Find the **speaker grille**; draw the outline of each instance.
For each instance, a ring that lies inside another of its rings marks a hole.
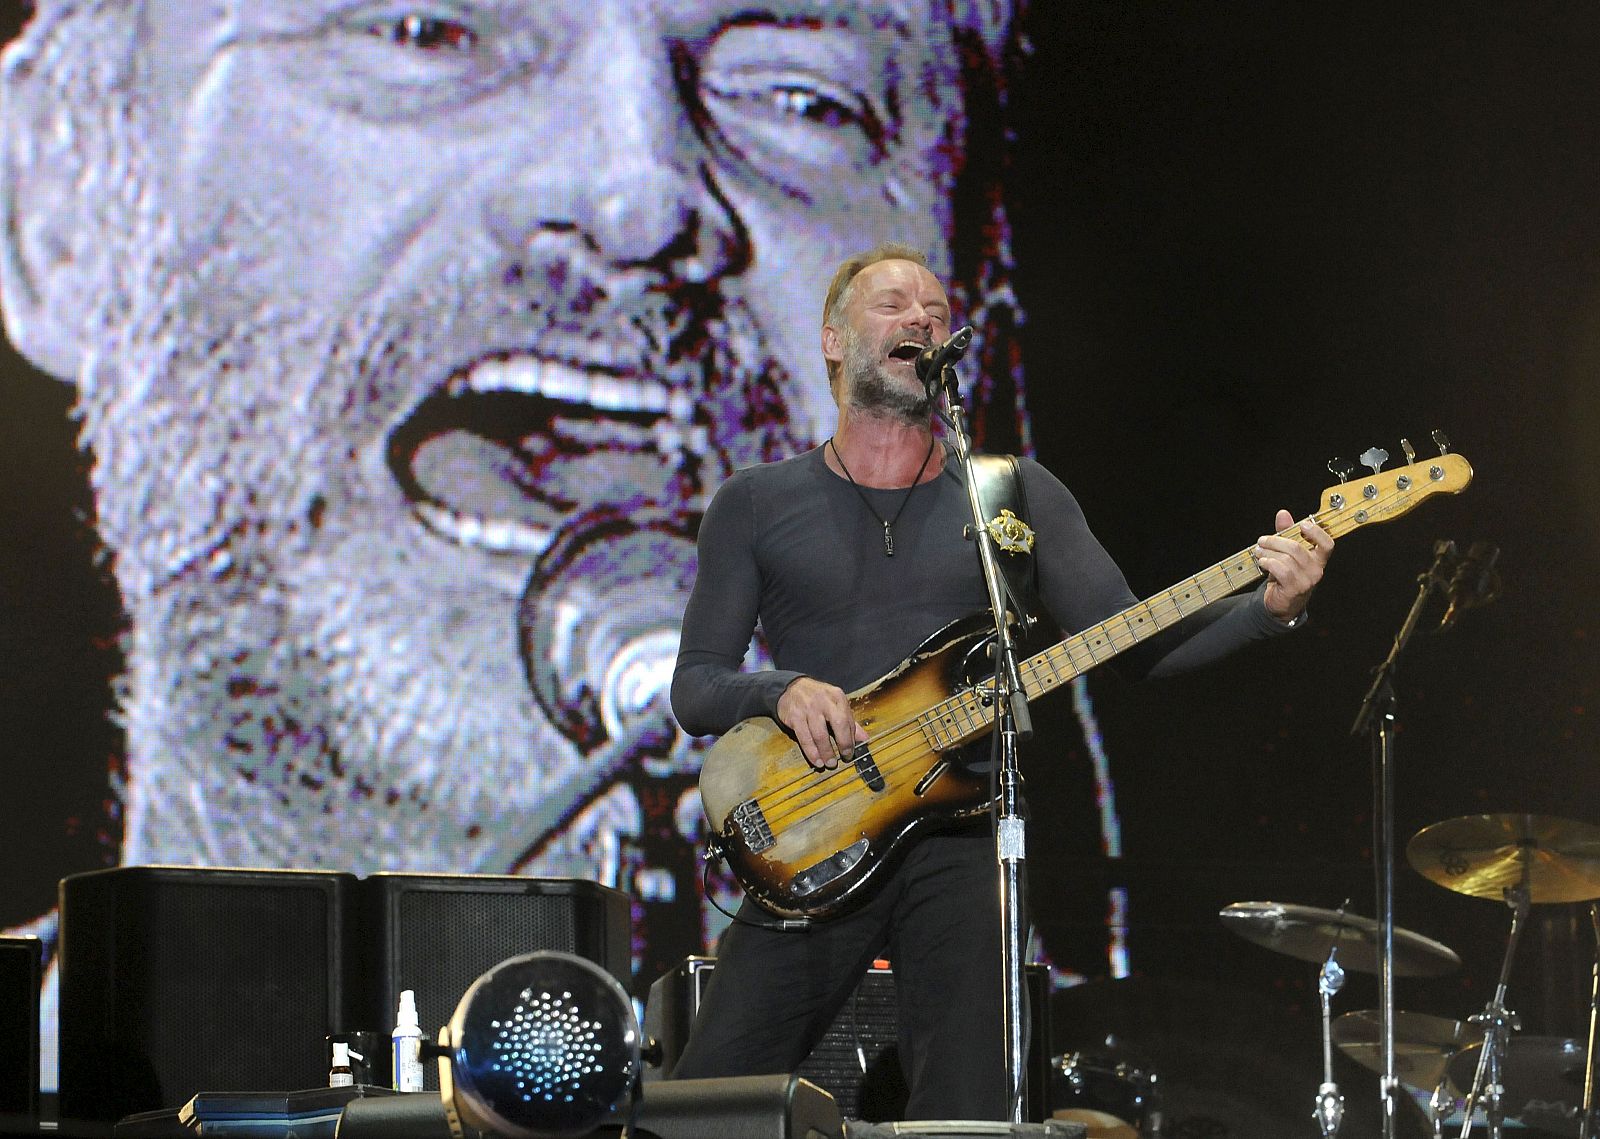
[[[844,1118],[878,1122],[901,1119],[908,1095],[897,1048],[898,1014],[892,970],[871,968],[796,1073],[832,1094]],[[651,985],[645,1028],[663,1047],[663,1071],[670,1072],[686,1042],[689,1029],[715,965],[715,957],[692,956]],[[1031,1119],[1042,1120],[1047,1113],[1051,1066],[1049,1047],[1049,971],[1045,965],[1027,965],[1024,981],[1031,1010],[1028,1067],[1028,1108]]]
[[[907,1093],[897,1047],[897,1011],[894,981],[891,971],[875,968],[868,971],[821,1041],[815,1047],[796,1073],[833,1093],[844,1118],[876,1120],[896,1119],[902,1114]]]
[[[310,1088],[326,1082],[324,1035],[343,1026],[343,993],[338,971],[344,892],[352,876],[319,872],[130,867],[69,877],[61,885],[61,1112],[70,1119],[114,1119],[131,1112],[180,1106],[199,1091]]]
[[[383,963],[377,987],[368,999],[370,1026],[385,1031],[392,1028],[400,990],[414,989],[422,1031],[432,1037],[449,1019],[464,992],[478,977],[507,958],[537,950],[557,950],[572,953],[603,966],[626,987],[632,974],[628,899],[621,893],[588,881],[504,876],[375,874],[362,883],[369,920],[378,924],[367,932]],[[437,1070],[425,1065],[426,1088],[437,1087]]]

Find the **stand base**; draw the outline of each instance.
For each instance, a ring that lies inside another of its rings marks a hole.
[[[1080,1124],[1053,1119],[1042,1123],[1020,1123],[950,1120],[946,1121],[917,1121],[875,1124],[845,1121],[845,1139],[915,1139],[919,1137],[938,1137],[942,1139],[995,1139],[1002,1136],[1011,1139],[1085,1139],[1088,1133],[1086,1127]]]

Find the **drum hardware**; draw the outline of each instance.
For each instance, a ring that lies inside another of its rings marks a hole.
[[[1506,1129],[1530,1129],[1541,1135],[1580,1136],[1580,1105],[1584,1048],[1579,1041],[1557,1037],[1516,1036],[1508,1041],[1501,1065],[1503,1113]],[[1486,1049],[1482,1042],[1470,1042],[1448,1064],[1446,1081],[1461,1086],[1476,1075]]]
[[[1106,1036],[1105,1047],[1071,1052],[1056,1057],[1052,1065],[1052,1118],[1085,1124],[1090,1139],[1159,1139],[1162,1134],[1162,1102],[1159,1076],[1148,1064],[1120,1047],[1116,1036]]]
[[[1268,901],[1232,903],[1218,914],[1226,928],[1254,943],[1308,962],[1323,962],[1337,947],[1343,968],[1365,973],[1377,973],[1380,967],[1379,924],[1373,920],[1344,912]],[[1460,955],[1443,944],[1411,931],[1395,929],[1394,972],[1402,976],[1441,976],[1460,968]]]
[[[1344,986],[1345,972],[1337,962],[1338,945],[1334,945],[1320,970],[1318,988],[1320,999],[1323,1060],[1323,1081],[1319,1087],[1313,1114],[1325,1139],[1330,1139],[1337,1134],[1344,1115],[1344,1098],[1333,1078],[1332,1065],[1331,998]]]
[[[1460,1139],[1470,1137],[1480,1101],[1483,1105],[1490,1139],[1502,1139],[1505,1128],[1506,1072],[1512,1033],[1520,1028],[1520,1018],[1505,1005],[1510,972],[1531,904],[1588,901],[1600,897],[1600,827],[1570,820],[1526,814],[1472,815],[1440,822],[1420,830],[1409,842],[1406,855],[1414,868],[1426,878],[1453,891],[1475,897],[1502,897],[1513,913],[1497,987],[1483,1011],[1469,1019],[1483,1029],[1484,1041],[1476,1050],[1474,1069],[1465,1104]],[[1592,1052],[1586,1058],[1587,1069],[1592,1072]],[[1592,1130],[1591,1121],[1583,1119],[1585,1129]]]
[[[1444,1121],[1453,1111],[1459,1097],[1447,1071],[1448,1063],[1474,1036],[1463,1023],[1452,1019],[1402,1011],[1395,1014],[1395,1052],[1396,1070],[1408,1086],[1431,1091],[1427,1111],[1431,1134],[1437,1139],[1442,1139]],[[1333,1040],[1347,1056],[1368,1069],[1382,1074],[1383,1062],[1379,1009],[1345,1013],[1334,1022]]]
[[[1318,984],[1321,1012],[1323,1075],[1312,1114],[1325,1139],[1337,1135],[1344,1113],[1344,1099],[1332,1075],[1332,997],[1343,987],[1346,967],[1365,972],[1378,972],[1383,963],[1379,947],[1382,933],[1378,922],[1346,913],[1343,907],[1336,911],[1272,902],[1238,902],[1223,908],[1219,915],[1226,927],[1255,944],[1304,960],[1322,962]],[[1440,976],[1461,966],[1459,955],[1441,943],[1409,931],[1392,929],[1391,967],[1397,975]],[[1338,961],[1341,953],[1345,955],[1344,966]]]

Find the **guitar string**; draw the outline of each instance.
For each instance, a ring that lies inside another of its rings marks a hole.
[[[898,775],[902,766],[925,759],[927,752],[924,726],[942,717],[933,713],[943,710],[959,713],[971,713],[969,705],[982,699],[976,689],[969,688],[940,701],[909,719],[886,726],[870,744],[869,754],[882,776]],[[765,798],[758,803],[769,823],[790,821],[813,806],[819,809],[801,817],[807,818],[852,796],[858,785],[847,781],[842,788],[821,786],[837,775],[858,775],[854,759],[844,759],[838,767],[822,773],[809,769],[775,791],[794,790],[791,795]],[[1023,663],[1022,667],[1037,677],[1047,673],[1060,676],[1046,659],[1057,655],[1058,644]],[[1229,558],[1192,577],[1197,578],[1219,571],[1226,575],[1237,558]],[[1114,646],[1119,638],[1108,629],[1122,614],[1117,614],[1084,633],[1103,628]],[[1144,638],[1132,634],[1131,628],[1121,636],[1128,639],[1110,655],[1116,655]],[[813,791],[819,792],[780,816],[776,808],[788,806],[795,798]],[[1168,598],[1151,610],[1153,614],[1178,607],[1176,600]],[[1298,524],[1283,531],[1281,536],[1298,537]],[[900,750],[899,745],[909,742],[914,745],[910,754]],[[975,732],[951,745],[957,746],[976,736]],[[1092,659],[1079,673],[1101,662]],[[1252,580],[1260,579],[1260,570],[1252,574]],[[1069,639],[1076,640],[1085,634],[1081,633]],[[844,796],[832,794],[842,789]]]
[[[926,758],[926,751],[918,737],[923,736],[922,729],[932,711],[947,707],[953,709],[964,703],[980,698],[975,689],[970,688],[944,699],[908,720],[903,720],[888,726],[878,734],[881,747],[872,747],[868,753],[881,775],[897,774],[900,767]],[[829,781],[836,775],[856,775],[855,760],[841,761],[839,767],[822,774],[809,769],[786,784],[781,784],[774,790],[781,792],[793,788],[792,794],[774,799],[757,800],[764,817],[768,816],[768,804],[774,809],[768,820],[769,824],[775,819],[786,822],[794,817],[794,809],[779,817],[775,809]],[[840,787],[823,787],[821,792],[795,809],[801,811],[817,807],[802,818],[813,818],[830,807],[844,803],[857,792],[857,784],[848,781]],[[1318,511],[1310,517],[1333,536],[1338,537],[1367,523],[1345,514],[1327,516]],[[1242,557],[1255,561],[1247,549],[1237,555],[1220,561],[1184,580],[1193,581],[1219,572],[1227,579],[1230,564]],[[1046,658],[1054,655],[1067,642],[1062,642],[1033,656],[1021,666],[1037,674],[1042,671]],[[1305,538],[1300,522],[1277,532],[1277,536],[1289,538],[1308,546],[1315,545]],[[1127,610],[1067,639],[1076,640],[1096,629],[1105,629],[1110,637],[1109,626],[1126,615]],[[1386,503],[1389,497],[1402,497],[1409,492],[1406,488],[1395,492],[1385,491],[1382,497],[1368,501],[1366,509],[1370,510]],[[901,759],[893,749],[909,739],[917,745],[908,757]],[[1163,592],[1169,596],[1157,605],[1176,607],[1178,603],[1170,595],[1183,585],[1181,581],[1178,586]],[[1134,636],[1129,644],[1116,649],[1112,655],[1116,655],[1142,638]],[[1257,566],[1251,580],[1257,580],[1265,574]],[[1100,661],[1091,661],[1088,667],[1092,667]],[[1080,668],[1077,674],[1081,674],[1087,668]],[[1243,586],[1235,586],[1231,593]],[[1070,664],[1072,654],[1067,651]],[[954,747],[967,741],[962,739]],[[842,796],[833,793],[842,790]],[[1151,605],[1147,600],[1142,605]],[[975,738],[976,733],[966,739]]]
[[[898,777],[903,766],[926,758],[928,752],[926,728],[949,715],[970,722],[983,698],[978,690],[970,688],[941,700],[910,719],[888,725],[870,742],[869,756],[881,775]],[[785,823],[812,808],[824,809],[833,804],[825,800],[841,798],[831,793],[843,790],[847,796],[856,790],[856,783],[848,780],[843,788],[825,786],[835,775],[858,775],[854,759],[845,759],[840,766],[824,773],[808,770],[786,785],[779,785],[777,797],[767,796],[758,803],[770,823]],[[1023,663],[1022,668],[1042,691],[1041,677],[1062,678],[1052,662],[1062,655],[1056,646]],[[1103,634],[1114,648],[1113,656],[1141,640],[1130,624],[1119,635],[1108,627],[1116,622],[1115,616],[1104,623]],[[1091,649],[1088,663],[1078,666],[1072,651],[1065,652],[1078,674],[1099,663]],[[1178,602],[1169,599],[1150,609],[1157,617],[1178,608]],[[956,747],[978,733],[955,729]],[[810,798],[795,804],[794,799],[810,794]],[[909,743],[913,746],[908,753],[900,746]]]
[[[779,795],[758,800],[758,805],[770,825],[775,822],[790,823],[800,811],[802,819],[813,818],[823,810],[846,801],[856,793],[858,785],[848,781],[838,787],[821,786],[839,775],[859,776],[855,765],[858,759],[843,759],[837,768],[822,773],[811,769],[774,789]],[[898,775],[902,767],[924,759],[927,753],[924,726],[941,718],[931,714],[941,709],[953,712],[971,711],[961,706],[982,699],[975,688],[969,688],[944,699],[911,717],[886,726],[875,739],[868,741],[869,755],[882,776]],[[1022,666],[1036,677],[1047,672],[1060,675],[1047,661],[1066,643],[1062,642],[1028,659]],[[1191,576],[1192,581],[1219,571],[1225,576],[1241,555],[1235,555]],[[1277,534],[1308,544],[1298,522]],[[1077,640],[1086,633],[1109,626],[1129,611],[1125,611],[1068,639]],[[779,807],[788,807],[794,799],[813,791],[818,793],[781,814],[777,813]],[[1176,599],[1168,598],[1157,603],[1152,616],[1166,608],[1177,608]],[[1129,642],[1116,648],[1113,656],[1144,639],[1133,635]],[[909,753],[901,752],[900,745],[909,742],[914,745]],[[1079,669],[1078,674],[1101,662],[1092,659],[1088,666]],[[1264,574],[1257,568],[1251,579],[1256,581]],[[974,733],[951,746],[959,746],[978,733]],[[1327,529],[1327,524],[1320,515],[1312,516]],[[1115,645],[1117,638],[1107,630],[1107,635]],[[1069,664],[1072,653],[1068,651]]]
[[[920,741],[907,759],[902,761],[894,751],[898,745],[918,736],[923,736],[922,728],[932,720],[938,720],[939,717],[930,717],[930,713],[940,709],[958,710],[963,705],[968,705],[980,698],[973,687],[937,702],[908,720],[902,720],[887,726],[878,733],[878,745],[867,752],[881,775],[893,771],[898,775],[898,768],[904,763],[926,760],[926,750]],[[810,769],[787,784],[779,784],[777,798],[771,797],[758,801],[758,806],[762,806],[764,817],[769,804],[773,810],[773,816],[785,822],[794,812],[779,817],[775,810],[796,797],[817,788],[819,784],[824,784],[837,774],[848,776],[852,774],[860,774],[856,770],[856,760],[850,760],[826,773],[817,773]],[[1072,651],[1065,648],[1067,641],[1062,641],[1022,663],[1021,667],[1038,677],[1045,669],[1045,664],[1050,664],[1050,674],[1059,679],[1059,670],[1047,660],[1059,656],[1058,649],[1066,650],[1067,661],[1079,669],[1073,675],[1081,675],[1087,668],[1100,663],[1091,659],[1090,664],[1080,667],[1072,660]],[[1387,517],[1374,520],[1361,520],[1353,514],[1324,515],[1319,513],[1311,515],[1313,520],[1336,539],[1369,522],[1386,522]],[[845,782],[842,787],[843,795],[834,795],[838,788],[830,789],[824,785],[822,792],[797,807],[801,811],[816,806],[807,817],[813,817],[828,808],[849,799],[856,789],[854,782]],[[1221,573],[1228,585],[1230,571],[1227,567],[1239,557],[1250,557],[1250,550],[1243,550],[1242,554],[1227,558],[1189,577],[1188,581],[1196,581],[1212,574]],[[1110,626],[1120,617],[1125,621],[1126,613],[1130,613],[1131,609],[1126,609],[1121,613],[1108,617],[1097,626],[1076,634],[1066,640],[1079,640],[1087,633],[1099,629],[1103,630],[1115,646],[1115,634],[1110,632]],[[1390,498],[1405,498],[1412,488],[1398,488],[1394,491],[1383,491],[1381,498],[1375,498],[1367,502],[1365,509],[1370,510],[1380,506],[1386,506]],[[1312,546],[1301,529],[1301,523],[1295,523],[1278,532],[1279,537],[1294,539],[1308,546]],[[1164,592],[1169,596],[1157,605],[1178,607],[1178,601],[1170,595],[1182,586],[1180,581],[1178,586]],[[1430,488],[1426,483],[1422,483],[1421,490],[1451,490],[1451,488]],[[1258,565],[1251,579],[1258,579],[1264,575]],[[974,733],[960,740],[957,745],[975,737],[979,733]],[[1398,476],[1410,468],[1409,466],[1391,473]],[[1129,646],[1125,645],[1114,650],[1113,656]],[[1234,589],[1229,589],[1230,593],[1242,589],[1242,585],[1234,585]],[[1134,636],[1130,643],[1137,643],[1141,638]],[[1410,464],[1419,469],[1425,464]],[[1188,614],[1178,613],[1178,620]],[[789,795],[781,795],[791,788]],[[1152,614],[1157,613],[1157,609],[1152,608]],[[836,801],[824,801],[826,797]],[[1148,600],[1141,605],[1150,605]],[[1130,624],[1127,633],[1132,633]],[[817,778],[818,774],[822,774],[821,780]],[[1093,650],[1089,655],[1093,658]]]

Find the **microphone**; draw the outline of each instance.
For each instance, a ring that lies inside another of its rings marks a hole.
[[[1439,632],[1451,628],[1460,611],[1489,603],[1499,597],[1500,581],[1494,567],[1500,553],[1500,549],[1487,541],[1477,541],[1472,544],[1467,553],[1457,564],[1448,586],[1448,605],[1438,627]]]
[[[939,382],[945,368],[961,358],[969,345],[974,334],[972,326],[965,326],[954,333],[942,343],[923,350],[915,359],[914,366],[917,377],[931,387]]]

